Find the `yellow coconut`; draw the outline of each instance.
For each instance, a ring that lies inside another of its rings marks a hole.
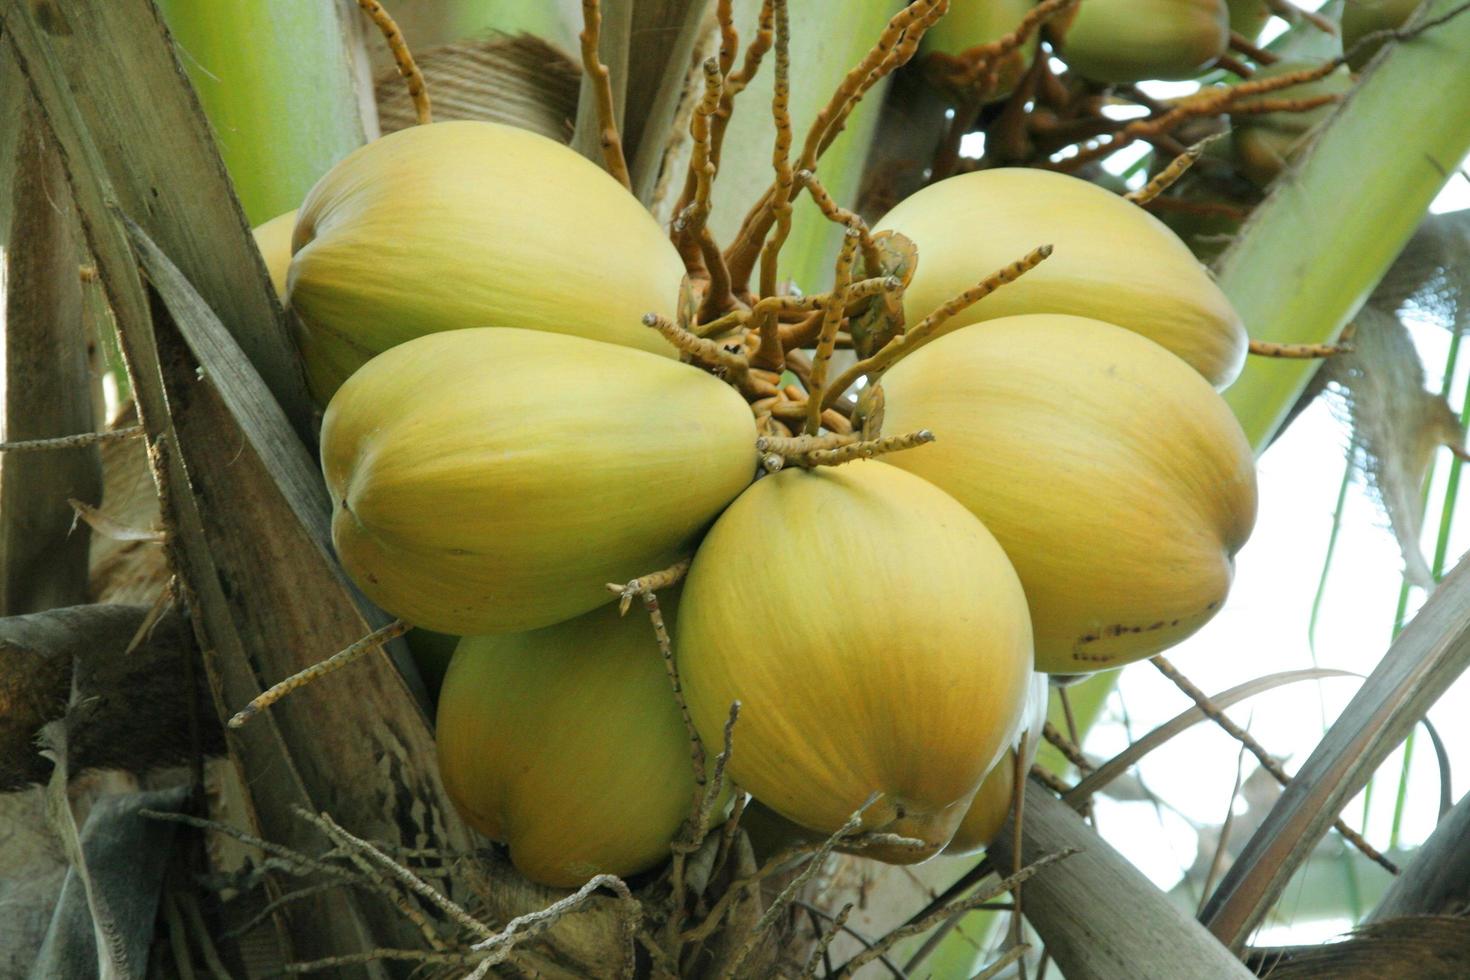
[[[1032,664],[1030,627],[1020,583],[996,541],[979,521],[938,488],[885,463],[870,461],[811,471],[787,469],[758,481],[726,510],[700,546],[685,585],[675,649],[689,707],[703,739],[717,744],[732,701],[742,703],[730,769],[735,782],[783,816],[824,835],[836,831],[875,792],[883,794],[865,813],[864,826],[923,841],[925,850],[902,855],[906,861],[933,855],[948,842],[986,771],[1007,746],[1023,707]],[[768,547],[772,527],[781,529],[780,548]]]
[[[320,358],[325,366],[309,373],[316,396],[324,402],[352,369],[376,353],[425,333],[469,327],[516,327],[576,335],[670,356],[672,350],[639,320],[648,311],[672,316],[684,267],[664,232],[641,204],[603,170],[564,145],[520,128],[487,122],[459,121],[403,129],[359,148],[327,173],[306,197],[295,232],[287,298],[304,325],[303,350],[308,363]]]
[[[630,875],[652,868],[668,856],[672,839],[691,812],[695,788],[688,740],[648,618],[640,613],[621,618],[614,604],[563,623],[527,633],[463,639],[449,667],[439,702],[436,731],[440,770],[447,791],[468,824],[487,836],[506,843],[515,866],[529,879],[554,887],[577,887],[596,874]],[[674,596],[661,595],[665,619],[674,614]]]
[[[1012,33],[1029,11],[1035,7],[1035,0],[952,0],[948,13],[926,32],[921,42],[921,58],[929,59],[959,56],[979,46],[991,44]],[[1037,30],[1026,43],[991,66],[996,72],[996,87],[988,94],[995,99],[1011,93],[1039,49],[1040,34]]]
[[[1246,332],[1233,307],[1188,248],[1159,220],[1119,196],[1068,175],[1028,168],[997,168],[956,176],[925,188],[905,200],[879,222],[878,228],[900,232],[918,244],[918,267],[904,298],[905,317],[912,325],[947,300],[1040,245],[1054,244],[1053,255],[1020,279],[1001,288],[948,321],[947,331],[983,320],[1028,313],[1063,313],[1099,318],[1149,337],[1184,359],[1218,388],[1229,384],[1241,369],[1247,346]]]
[[[1001,829],[1013,809],[1017,756],[1021,758],[1020,769],[1023,774],[1029,772],[1041,741],[1046,720],[1050,686],[1046,674],[1034,674],[1029,691],[1023,728],[1017,735],[1011,746],[985,777],[956,833],[944,853],[950,855],[973,853],[989,846]]]
[[[292,235],[298,211],[292,210],[267,221],[253,229],[254,238],[264,260],[273,286],[279,298],[285,301],[287,275],[292,256],[291,251]]]
[[[886,428],[893,433],[929,427],[937,438],[933,450],[892,454],[891,462],[945,489],[984,521],[1008,553],[1027,592],[1035,633],[1037,669],[1052,673],[1079,673],[1113,667],[1154,654],[1184,639],[1212,617],[1227,597],[1235,555],[1254,525],[1256,488],[1251,448],[1225,401],[1177,357],[1140,336],[1099,321],[1061,315],[1032,315],[993,321],[947,335],[913,353],[886,373]]]
[[[1362,71],[1382,46],[1382,40],[1366,45],[1360,50],[1355,50],[1356,45],[1368,35],[1378,31],[1401,28],[1421,4],[1421,0],[1351,0],[1343,9],[1341,21],[1343,48],[1349,55],[1349,64],[1353,71]]]
[[[1305,111],[1258,113],[1243,112],[1232,117],[1231,146],[1237,169],[1241,174],[1261,188],[1269,184],[1308,143],[1316,129],[1334,113],[1336,106],[1330,103]],[[1344,96],[1352,87],[1352,78],[1346,66],[1341,66],[1324,78],[1279,90],[1260,97],[1241,100],[1241,108],[1246,109],[1264,99],[1300,100],[1323,95]],[[1262,80],[1313,67],[1311,62],[1284,60],[1273,65],[1261,68],[1253,78]]]
[[[659,569],[689,553],[699,532],[750,482],[756,465],[754,422],[749,408],[733,388],[694,367],[626,347],[555,334],[503,327],[430,334],[380,354],[345,383],[326,411],[321,434],[322,465],[334,505],[332,534],[344,568],[374,602],[417,625],[451,634],[472,635],[539,628],[588,611],[612,598],[604,585]]]
[[[1195,77],[1227,51],[1231,19],[1225,0],[1085,0],[1052,23],[1053,36],[1059,39],[1060,54],[1071,69],[1090,79],[1106,82],[1128,83],[1154,79],[1186,79]]]

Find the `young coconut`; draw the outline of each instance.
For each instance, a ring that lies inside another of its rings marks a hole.
[[[1022,20],[1035,5],[1035,0],[952,0],[949,11],[923,35],[920,47],[921,56],[935,77],[941,79],[952,74],[948,69],[959,64],[966,53],[978,47],[995,43],[1015,31]],[[1010,94],[1035,56],[1040,44],[1040,32],[1036,31],[1024,44],[986,68],[996,72],[994,88],[986,93],[989,98],[998,99]]]
[[[557,334],[506,328],[484,328],[431,334],[393,348],[369,362],[344,384],[326,410],[321,435],[322,464],[334,507],[332,537],[345,569],[374,603],[416,625],[451,634],[467,635],[536,629],[586,612],[612,599],[604,585],[669,565],[692,550],[695,538],[754,477],[756,429],[750,408],[731,386],[691,366],[626,347]]]
[[[905,199],[877,224],[880,229],[900,232],[919,245],[919,264],[904,295],[904,313],[913,324],[992,270],[1000,268],[1043,242],[1055,245],[1050,259],[947,321],[942,330],[951,331],[978,321],[1029,313],[1073,314],[1106,320],[1150,338],[1186,361],[1217,387],[1227,386],[1241,370],[1248,343],[1245,329],[1233,307],[1189,249],[1161,221],[1117,195],[1072,176],[1030,168],[997,168],[959,175],[932,185]]]
[[[988,847],[1013,811],[1018,753],[1022,775],[1030,771],[1042,738],[1047,716],[1050,685],[1046,675],[1039,673],[1034,675],[1029,689],[1023,729],[1017,734],[1011,746],[985,777],[957,831],[944,852],[947,856],[973,853]]]
[[[279,298],[284,302],[286,297],[286,282],[291,259],[291,242],[298,212],[292,210],[269,220],[253,229],[253,235],[264,260],[273,286]]]
[[[1334,113],[1336,106],[1330,102],[1303,111],[1243,112],[1231,118],[1231,146],[1238,172],[1261,188],[1267,186],[1307,144],[1313,132]],[[1340,66],[1324,78],[1278,90],[1267,96],[1240,100],[1239,108],[1245,110],[1265,99],[1278,100],[1305,100],[1328,96],[1342,97],[1353,87],[1352,78],[1347,66]],[[1282,61],[1258,70],[1255,79],[1267,79],[1315,67],[1312,62]]]
[[[1400,29],[1421,5],[1423,0],[1354,0],[1343,8],[1341,23],[1343,50],[1349,53],[1349,65],[1353,71],[1362,71],[1382,47],[1382,41],[1366,45],[1360,50],[1355,50],[1358,43],[1368,35],[1379,31]]]
[[[1229,26],[1231,31],[1252,44],[1258,39],[1273,14],[1266,0],[1226,0],[1229,16]]]
[[[1256,512],[1256,487],[1251,448],[1225,401],[1184,362],[1149,340],[1107,323],[1070,316],[1043,314],[998,319],[949,334],[907,356],[884,375],[885,425],[897,432],[923,421],[944,451],[896,453],[889,460],[947,491],[979,517],[1005,548],[1025,588],[1035,632],[1037,669],[1051,673],[1079,673],[1114,667],[1160,652],[1194,632],[1214,615],[1229,592],[1234,556],[1250,534]]]
[[[451,661],[440,696],[436,732],[440,770],[447,792],[467,822],[484,835],[508,844],[511,860],[523,875],[546,886],[573,888],[601,872],[625,876],[649,869],[669,856],[671,842],[693,809],[695,782],[690,762],[690,745],[648,618],[640,613],[621,618],[615,603],[579,617],[534,632],[463,639]],[[659,595],[666,622],[674,612],[675,595],[671,592]]]
[[[1154,79],[1191,79],[1215,62],[1229,48],[1230,16],[1225,0],[1086,0],[1053,21],[1050,30],[1069,68],[1087,78],[1102,82],[1129,83]]]
[[[670,358],[674,350],[640,321],[649,310],[672,316],[685,268],[667,235],[639,202],[603,170],[568,147],[527,130],[489,122],[456,121],[403,129],[359,148],[330,170],[306,196],[294,234],[287,298],[303,322],[302,348],[314,394],[324,403],[346,376],[376,353],[426,333],[469,327],[500,326],[549,331],[616,343]]]
[[[938,852],[951,838],[985,773],[1004,750],[1021,716],[1032,663],[1030,626],[1020,582],[994,538],[966,509],[934,486],[880,461],[864,461],[811,470],[787,468],[756,482],[725,511],[698,549],[685,584],[674,648],[689,709],[704,741],[717,745],[732,701],[742,704],[729,769],[733,781],[785,817],[825,835],[837,831],[875,792],[882,795],[864,812],[863,827],[921,842],[888,859],[921,860]],[[767,545],[773,527],[783,534],[778,553]]]

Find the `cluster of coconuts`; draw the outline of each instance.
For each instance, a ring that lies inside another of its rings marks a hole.
[[[1101,83],[1129,83],[1155,79],[1189,79],[1197,76],[1227,52],[1232,28],[1248,38],[1257,36],[1269,15],[1263,0],[1087,0],[1059,13],[1045,25],[1044,33],[1053,50],[1080,76]],[[1023,18],[1037,6],[1037,0],[952,0],[949,12],[925,36],[920,49],[926,57],[941,56],[955,58],[998,41],[1017,29]],[[993,67],[997,75],[990,95],[1001,98],[1010,92],[1039,49],[1040,35],[1036,35]]]
[[[665,231],[619,183],[567,147],[533,133],[487,122],[450,122],[405,129],[360,148],[323,177],[298,210],[256,230],[272,279],[298,322],[299,348],[314,396],[324,404],[320,456],[333,503],[332,538],[346,572],[383,609],[417,626],[462,637],[440,692],[436,735],[444,785],[470,825],[502,843],[529,879],[569,888],[598,873],[637,874],[664,861],[696,795],[689,740],[654,631],[644,616],[623,616],[609,587],[692,558],[686,579],[658,594],[688,712],[705,745],[719,745],[738,701],[729,776],[744,791],[808,834],[831,835],[861,809],[863,827],[906,842],[865,851],[896,862],[982,848],[998,830],[1011,797],[1018,745],[1035,745],[1047,693],[1039,673],[1074,674],[1122,665],[1178,643],[1219,609],[1256,510],[1252,451],[1218,392],[1241,369],[1247,339],[1235,312],[1185,247],[1157,220],[1115,195],[1069,176],[1035,170],[984,170],[937,183],[902,202],[876,227],[916,243],[918,259],[902,298],[908,324],[1045,240],[1055,247],[1051,259],[950,319],[941,334],[868,380],[889,431],[932,430],[936,444],[835,466],[762,468],[756,440],[780,430],[722,376],[680,357],[645,317],[679,318],[685,268]]]

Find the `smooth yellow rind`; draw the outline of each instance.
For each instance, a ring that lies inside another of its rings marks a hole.
[[[639,609],[622,618],[613,604],[572,620],[529,633],[463,639],[449,666],[440,697],[436,730],[440,770],[447,792],[468,823],[484,835],[508,844],[512,862],[524,876],[548,886],[574,888],[596,874],[631,875],[653,867],[668,856],[670,843],[692,810],[695,789],[688,741],[651,626]],[[674,616],[675,595],[659,596],[666,622]]]
[[[914,352],[886,373],[886,429],[894,433],[929,427],[937,437],[933,449],[892,454],[891,462],[940,486],[980,517],[1005,549],[1025,586],[1035,632],[1037,669],[1052,673],[1078,673],[1118,666],[1165,649],[1194,632],[1217,612],[1230,587],[1233,557],[1251,532],[1257,506],[1252,450],[1224,400],[1182,361],[1149,340],[1108,324],[1070,316],[1034,315],[987,322],[947,335]]]
[[[291,249],[292,236],[298,212],[293,210],[272,218],[253,229],[253,236],[265,262],[274,289],[280,299],[285,302],[287,275],[292,256]]]
[[[997,168],[955,176],[921,190],[904,201],[879,222],[877,228],[900,232],[917,243],[919,258],[916,273],[904,296],[905,317],[911,326],[946,301],[1044,243],[1055,246],[1052,256],[1016,281],[1002,287],[947,321],[946,332],[983,320],[1029,313],[1063,313],[1106,320],[1150,338],[1188,362],[1218,388],[1230,384],[1242,367],[1248,342],[1245,329],[1233,307],[1189,249],[1160,221],[1119,196],[1068,175],[1028,168]]]
[[[1046,720],[1050,685],[1045,674],[1034,674],[1029,690],[1023,729],[1015,737],[1011,746],[987,774],[954,836],[944,852],[947,856],[972,853],[987,847],[1000,831],[1013,809],[1017,755],[1021,753],[1021,771],[1023,775],[1029,771],[1037,753]],[[1020,741],[1024,734],[1024,746]]]
[[[1225,0],[1083,0],[1065,25],[1060,25],[1060,54],[1071,69],[1092,80],[1123,83],[1157,79],[1191,79],[1215,62],[1229,48],[1230,14]]]
[[[344,384],[326,411],[321,436],[323,470],[333,501],[333,540],[346,570],[374,603],[416,625],[451,634],[470,635],[536,629],[588,611],[612,599],[604,585],[661,569],[689,553],[699,532],[751,481],[756,464],[754,421],[745,401],[729,385],[688,365],[620,346],[544,332],[487,328],[432,334],[393,348],[369,362]]]
[[[334,359],[348,362],[360,351],[372,354],[426,333],[471,327],[516,327],[576,335],[671,357],[672,349],[640,322],[646,312],[672,316],[684,267],[668,237],[642,205],[607,173],[566,146],[524,129],[487,122],[456,121],[404,129],[363,146],[328,172],[306,197],[295,233],[287,299],[303,321],[308,359],[329,348]],[[314,394],[324,402],[333,391],[314,386]],[[330,383],[334,374],[323,372],[320,381]]]
[[[1031,672],[1031,633],[1020,583],[1000,548],[979,521],[937,488],[884,463],[867,461],[809,471],[789,469],[759,480],[724,512],[697,551],[685,588],[675,648],[689,709],[704,740],[716,745],[732,701],[742,703],[730,769],[736,783],[786,818],[825,834],[833,833],[876,791],[884,795],[866,813],[864,825],[926,842],[928,857],[947,844],[985,773],[1016,730]],[[782,535],[779,549],[768,546],[774,528]]]

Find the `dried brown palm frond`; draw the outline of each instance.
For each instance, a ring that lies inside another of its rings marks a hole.
[[[470,119],[487,120],[519,126],[565,143],[570,139],[576,111],[581,72],[577,63],[560,48],[536,36],[525,34],[514,36],[500,35],[448,44],[416,53],[416,60],[434,97],[433,108],[435,121]],[[384,134],[416,125],[414,104],[395,68],[380,72],[374,83],[381,128]]]

